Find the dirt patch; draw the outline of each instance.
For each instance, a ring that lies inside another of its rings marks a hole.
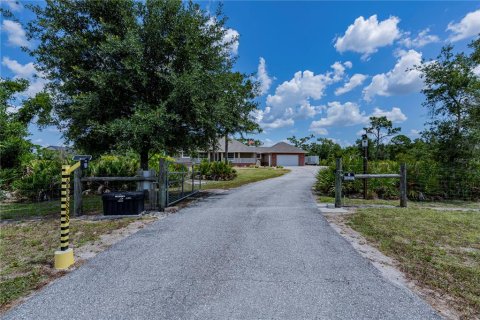
[[[124,228],[114,230],[110,233],[101,235],[99,239],[93,242],[86,244],[81,247],[74,250],[76,264],[74,265],[78,266],[82,264],[87,260],[92,258],[102,251],[104,251],[114,244],[127,237],[137,232],[142,229],[147,225],[159,219],[160,216],[156,216],[152,215],[152,216],[135,221],[131,223]]]
[[[408,278],[404,273],[400,271],[398,262],[390,257],[386,256],[377,249],[369,244],[367,240],[359,233],[351,228],[346,223],[348,215],[354,214],[354,210],[350,208],[350,213],[346,214],[328,213],[324,213],[325,217],[335,231],[351,243],[354,248],[365,258],[369,260],[381,273],[381,275],[399,287],[406,288],[414,292],[427,302],[442,316],[447,319],[456,320],[462,319],[461,315],[449,306],[455,301],[452,297],[418,285],[414,280]]]

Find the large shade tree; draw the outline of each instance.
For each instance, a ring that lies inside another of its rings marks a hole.
[[[421,71],[426,85],[422,91],[425,95],[424,106],[428,108],[431,117],[429,130],[424,132],[424,136],[435,150],[434,154],[437,160],[449,165],[467,162],[478,154],[480,142],[480,77],[474,71],[480,64],[480,37],[469,45],[473,49],[471,54],[461,53],[454,53],[452,44],[445,46],[438,57],[434,61],[425,62],[417,68]]]
[[[60,0],[47,0],[45,6],[32,6],[37,18],[28,26],[28,35],[41,41],[39,46],[30,53],[37,59],[38,69],[45,73],[50,81],[49,88],[53,98],[57,124],[63,128],[67,139],[73,141],[78,148],[96,154],[115,148],[131,148],[139,153],[142,169],[148,169],[148,155],[153,151],[174,152],[180,150],[206,149],[218,135],[218,113],[225,90],[224,84],[225,74],[229,74],[234,60],[229,49],[235,39],[227,40],[225,22],[220,9],[213,17],[196,4],[178,1],[156,0],[137,1],[131,0],[92,1],[86,0],[70,1]]]

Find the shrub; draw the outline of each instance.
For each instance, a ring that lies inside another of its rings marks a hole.
[[[221,161],[215,162],[209,162],[205,160],[200,163],[199,170],[202,176],[207,180],[233,180],[237,176],[237,172],[233,167],[231,163],[219,162]]]
[[[131,155],[103,155],[99,157],[101,158],[94,159],[90,162],[87,170],[86,175],[100,177],[109,176],[128,177],[135,176],[139,167],[139,161],[137,156]]]
[[[19,195],[24,198],[37,201],[48,200],[54,198],[59,197],[61,184],[61,171],[62,161],[59,156],[52,159],[32,159],[25,164],[23,174],[21,178],[13,182],[13,188],[18,191]]]
[[[157,173],[158,173],[159,167],[159,163],[160,159],[163,159],[171,163],[175,163],[175,159],[171,157],[160,154],[156,153],[158,154],[153,154],[149,159],[148,164],[149,162],[149,168]]]
[[[386,199],[394,199],[399,197],[399,179],[369,179],[369,190],[372,196],[376,195],[381,198]],[[335,165],[331,164],[326,170],[320,170],[317,175],[316,179],[315,189],[322,194],[330,196],[334,196],[335,192]],[[369,173],[399,173],[399,164],[393,161],[373,161],[369,163]],[[358,173],[363,172],[363,163],[361,158],[351,157],[342,158],[343,172],[351,172]],[[342,185],[342,193],[346,195],[360,195],[363,190],[363,183],[361,179],[356,179],[355,181],[343,182]]]
[[[444,168],[437,162],[430,160],[412,160],[406,163],[407,167],[407,188],[408,198],[412,200],[432,200],[455,199],[475,200],[480,198],[480,164],[476,163],[471,163],[463,168]],[[399,179],[369,179],[368,187],[371,197],[377,196],[384,199],[396,199],[399,195]],[[333,196],[335,179],[334,175],[335,169],[335,165],[330,163],[328,169],[319,171],[316,178],[315,189],[319,192],[326,195]],[[369,173],[399,173],[400,162],[386,160],[369,162]],[[359,157],[344,157],[342,163],[344,172],[353,172],[358,173],[363,172],[363,160]],[[352,182],[344,182],[342,185],[342,192],[347,195],[360,195],[363,191],[363,183],[360,178]]]

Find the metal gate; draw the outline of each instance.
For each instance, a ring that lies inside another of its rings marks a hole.
[[[196,166],[193,164],[189,166],[181,164],[166,161],[160,164],[160,173],[159,177],[160,195],[159,200],[161,209],[172,205],[199,192],[201,188],[201,175]]]

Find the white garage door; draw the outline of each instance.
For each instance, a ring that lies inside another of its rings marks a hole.
[[[286,166],[298,166],[299,164],[299,160],[298,155],[277,155],[277,165]]]

